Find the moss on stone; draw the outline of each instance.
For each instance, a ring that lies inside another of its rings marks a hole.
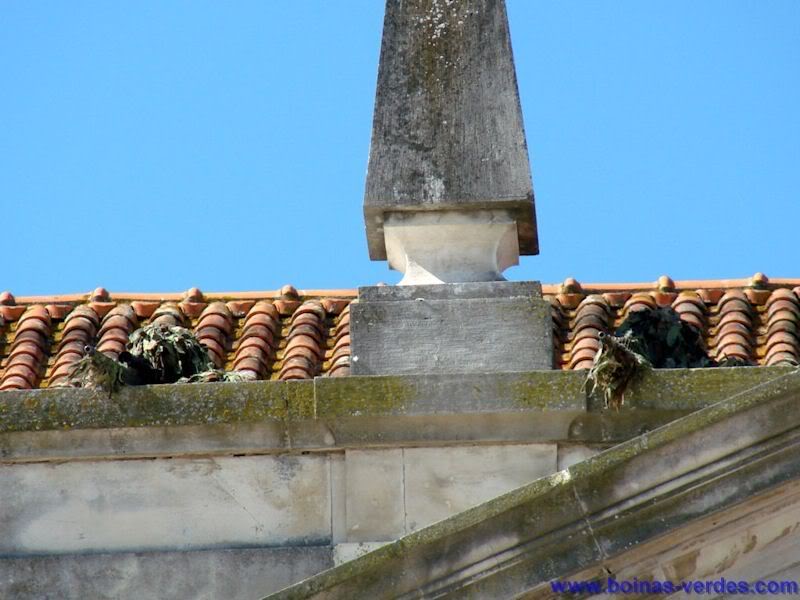
[[[422,391],[415,384],[415,378],[395,376],[369,377],[351,377],[337,379],[317,379],[316,417],[320,418],[394,415],[406,412],[410,401],[418,397]]]
[[[129,387],[110,398],[105,393],[88,390],[64,388],[3,392],[0,396],[0,432],[89,428],[162,426],[371,417],[409,415],[533,411],[576,411],[584,414],[570,426],[569,439],[583,440],[590,439],[613,441],[640,434],[675,418],[717,402],[737,392],[785,375],[790,368],[760,368],[661,370],[648,373],[632,391],[629,405],[618,413],[601,411],[581,393],[582,374],[578,372],[546,371],[537,372],[455,376],[407,376],[320,378],[314,381],[225,383]]]
[[[628,441],[564,470],[543,478],[420,530],[358,558],[326,571],[270,596],[274,600],[284,600],[306,598],[326,590],[329,595],[333,590],[390,578],[402,567],[395,562],[410,556],[418,556],[425,552],[425,546],[436,543],[440,549],[456,542],[463,545],[464,537],[450,537],[479,525],[491,526],[489,519],[525,507],[521,514],[527,515],[531,521],[528,525],[539,532],[542,514],[548,519],[561,508],[572,513],[572,521],[583,521],[585,512],[595,510],[590,495],[596,495],[600,504],[618,501],[617,495],[610,493],[621,472],[639,456],[670,445],[690,435],[704,430],[733,416],[792,392],[800,393],[800,372],[793,370],[769,381],[735,392],[722,402],[708,407],[657,431]],[[631,522],[622,522],[622,529],[636,532],[638,541],[642,539],[650,517],[646,509]],[[560,525],[548,521],[541,533]],[[581,509],[571,507],[577,499]],[[637,527],[636,518],[642,518],[641,527]]]
[[[560,372],[561,376],[553,377],[554,372],[544,371],[530,373],[509,375],[505,381],[498,382],[498,394],[513,399],[515,405],[525,410],[548,410],[571,409],[585,410],[586,406],[586,398],[582,390],[583,380],[583,374],[575,371]]]
[[[0,432],[85,428],[132,427],[189,425],[286,420],[291,413],[301,418],[309,418],[313,412],[313,382],[255,382],[251,383],[172,385],[146,386],[124,389],[112,397],[102,392],[79,389],[57,388],[24,392],[10,392],[0,395]]]

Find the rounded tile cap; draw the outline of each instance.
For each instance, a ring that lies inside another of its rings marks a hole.
[[[670,292],[675,290],[675,283],[668,275],[663,275],[658,278],[657,285],[658,290],[664,292]]]
[[[763,289],[767,287],[769,280],[767,276],[761,272],[757,272],[752,276],[751,281],[751,287],[758,289]]]
[[[567,294],[576,293],[581,293],[582,289],[581,285],[576,279],[572,277],[568,277],[563,281],[561,288],[562,293],[569,293]]]
[[[8,291],[3,291],[5,292],[0,293],[0,305],[7,306],[15,306],[15,299],[13,295]]]
[[[289,284],[285,284],[287,285],[282,286],[280,290],[280,294],[282,298],[298,299],[299,295],[295,287]]]
[[[191,302],[202,302],[204,299],[202,291],[196,287],[192,287],[186,291],[185,296],[184,294],[184,299]]]
[[[90,295],[90,301],[97,302],[106,302],[110,300],[110,294],[105,288],[101,287],[97,287]]]

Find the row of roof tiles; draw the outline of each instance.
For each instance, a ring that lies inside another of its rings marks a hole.
[[[121,301],[113,300],[105,289],[99,288],[84,298],[82,303],[60,297],[17,300],[7,292],[0,295],[0,380],[0,390],[34,388],[66,384],[76,362],[80,360],[87,345],[95,345],[100,352],[115,358],[123,351],[132,332],[146,323],[190,327],[217,367],[249,373],[255,379],[308,379],[318,375],[341,376],[349,373],[349,298],[325,297],[301,297],[292,286],[286,286],[271,298],[254,299],[235,297],[226,301],[209,299],[193,287],[179,301],[143,299]]]
[[[204,294],[195,287],[183,294],[110,294],[101,287],[86,295],[15,298],[8,292],[0,293],[0,390],[36,388],[66,384],[73,365],[80,359],[87,344],[112,357],[118,357],[135,329],[150,322],[191,327],[218,368],[248,372],[254,379],[308,379],[319,375],[340,376],[349,374],[350,354],[349,311],[356,294],[355,290],[299,291],[288,285],[278,291],[235,294]],[[544,296],[551,302],[555,345],[554,367],[565,369],[588,369],[598,348],[600,334],[613,331],[631,311],[648,307],[671,306],[684,320],[700,328],[712,359],[732,357],[751,365],[799,364],[800,360],[800,280],[770,280],[760,274],[746,280],[676,282],[663,276],[654,284],[582,284],[571,278],[558,285],[543,285]]]

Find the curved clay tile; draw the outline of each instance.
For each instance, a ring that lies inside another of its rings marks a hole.
[[[679,294],[672,303],[672,307],[679,316],[681,320],[695,326],[705,337],[706,331],[706,306],[701,297],[696,292],[684,291]]]
[[[280,298],[274,301],[274,305],[281,316],[291,316],[301,305],[300,298],[298,293],[294,286],[288,284],[285,285],[279,290]]]
[[[750,280],[750,286],[744,290],[745,295],[753,305],[761,306],[770,298],[771,294],[770,290],[768,288],[769,282],[769,278],[762,273],[759,272],[754,274]]]
[[[622,309],[621,314],[623,320],[631,312],[647,309],[654,309],[658,307],[658,304],[652,294],[647,292],[639,292],[632,295],[625,303]]]
[[[342,311],[335,328],[334,335],[334,343],[328,375],[334,377],[349,375],[350,371],[350,359],[351,355],[350,346],[350,303]]]
[[[107,289],[103,287],[97,287],[87,295],[87,303],[102,320],[116,305]]]
[[[53,386],[66,383],[71,374],[73,368],[83,355],[85,347],[93,344],[100,325],[100,318],[90,306],[84,305],[79,305],[67,315],[62,338],[57,349],[48,385]]]
[[[6,323],[17,320],[26,310],[24,306],[17,306],[15,297],[9,291],[0,292],[0,318]]]
[[[19,389],[32,389],[36,387],[44,369],[49,346],[51,318],[46,309],[40,305],[34,305],[27,309],[20,317],[9,352],[5,369],[0,380],[0,390]]]
[[[621,309],[632,295],[630,292],[603,292],[603,297],[612,309]]]
[[[208,351],[211,359],[217,368],[221,369],[225,367],[225,362],[230,335],[233,329],[233,317],[229,309],[224,302],[218,301],[210,304],[202,311],[195,327],[195,335],[198,340]]]
[[[186,292],[179,306],[182,313],[189,318],[196,318],[201,315],[203,311],[207,306],[203,294],[199,288],[193,287]]]
[[[788,289],[778,289],[773,292],[766,302],[767,310],[767,332],[766,336],[764,364],[769,365],[789,364],[794,365],[800,364],[800,303],[797,297]]]
[[[324,298],[320,301],[327,314],[334,317],[340,315],[346,307],[350,305],[350,300],[334,298]]]
[[[130,304],[140,321],[144,321],[150,318],[159,307],[159,303],[154,301],[132,301]]]
[[[138,328],[138,319],[133,308],[127,304],[120,304],[111,309],[102,320],[99,332],[97,334],[98,341],[97,350],[115,359],[124,351],[131,333]]]
[[[586,297],[580,284],[576,279],[569,277],[564,280],[556,297],[562,307],[572,310],[577,308],[581,302]]]
[[[232,300],[225,303],[235,319],[244,318],[257,301],[254,300]]]
[[[186,327],[186,318],[178,304],[171,302],[167,302],[159,306],[153,313],[149,324],[163,325],[170,327],[175,326]]]
[[[269,301],[259,301],[254,304],[245,317],[241,335],[235,346],[235,352],[233,362],[233,370],[250,372],[257,380],[267,378],[274,357],[280,330],[279,314],[276,308]]]
[[[309,379],[318,374],[324,355],[325,317],[325,310],[319,301],[311,300],[303,303],[293,314],[287,335],[287,345],[284,352],[283,363],[278,377],[283,380],[296,379]]]
[[[606,299],[601,295],[590,295],[581,302],[576,310],[571,329],[570,341],[572,342],[568,364],[568,368],[573,370],[590,368],[595,355],[600,346],[599,337],[600,333],[608,333],[611,325],[612,317],[611,309]]]
[[[736,358],[749,364],[753,362],[755,341],[753,317],[753,310],[746,295],[740,290],[729,290],[720,299],[718,303],[718,319],[714,344],[716,351],[715,359],[720,362],[727,358]]]
[[[656,283],[656,288],[652,295],[653,299],[659,307],[671,306],[677,295],[674,282],[668,275],[661,275]]]

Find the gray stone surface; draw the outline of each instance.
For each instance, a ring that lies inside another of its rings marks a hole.
[[[13,556],[48,553],[125,551],[306,544],[329,544],[331,534],[331,508],[328,458],[324,456],[281,456],[226,457],[156,460],[134,460],[0,465],[0,555]]]
[[[649,371],[626,395],[626,405],[619,411],[603,411],[602,401],[588,400],[582,388],[586,372],[552,370],[521,373],[488,373],[322,378],[296,385],[270,381],[249,384],[194,384],[190,386],[144,386],[130,389],[114,398],[85,389],[51,389],[31,391],[8,391],[0,394],[0,459],[4,463],[251,454],[273,454],[381,446],[447,445],[468,443],[552,441],[606,445],[618,443],[720,401],[736,391],[751,388],[792,371],[787,366],[731,369],[677,369]],[[296,398],[282,401],[280,418],[263,418],[261,410],[275,389],[307,389],[302,410],[296,410]],[[148,406],[133,426],[127,418],[105,409],[105,404]],[[192,404],[191,419],[170,425],[170,416]],[[240,386],[235,403],[229,403],[231,389]]]
[[[536,289],[535,284],[510,286],[499,282],[443,285],[440,293],[428,289],[436,286],[414,286],[410,288],[424,295],[413,297],[402,287],[395,287],[397,300],[390,300],[391,291],[368,291],[365,298],[380,297],[379,301],[360,300],[351,307],[351,372],[356,375],[499,372],[527,371],[553,368],[553,347],[550,303],[525,293]],[[503,288],[516,295],[501,296]],[[467,297],[459,297],[460,290],[468,290]],[[484,289],[487,295],[480,297],[479,291]]]
[[[338,565],[352,560],[379,548],[390,542],[359,542],[357,543],[341,543],[334,546],[333,553],[334,564]]]
[[[542,298],[542,292],[541,283],[537,281],[498,281],[494,282],[468,282],[449,284],[417,285],[401,286],[365,286],[358,289],[359,302],[389,302],[405,300],[454,300],[502,298]]]
[[[520,444],[514,445],[474,446],[435,448],[408,448],[404,450],[405,475],[406,523],[409,532],[431,524],[486,501],[539,478],[553,473],[556,469],[556,444]]]
[[[394,540],[405,534],[405,499],[403,485],[403,449],[385,450],[346,451],[346,496],[347,542],[366,542]]]
[[[641,582],[675,576],[698,579],[727,572],[740,574],[760,563],[757,576],[796,572],[797,556],[787,551],[763,555],[763,550],[800,530],[800,413],[796,409],[800,393],[800,375],[796,371],[738,394],[677,421],[609,449],[599,455],[402,538],[363,557],[350,561],[269,597],[276,600],[355,597],[484,598],[552,597],[551,581],[561,579],[576,581],[610,576],[643,559],[634,573]],[[666,552],[637,556],[638,551],[663,542]],[[683,551],[678,546],[697,539],[706,547]],[[797,539],[778,544],[785,549],[798,547]]]
[[[580,444],[558,444],[558,470],[566,469],[577,463],[588,459],[604,450],[606,448],[595,446],[591,446]]]
[[[516,220],[521,254],[537,254],[538,249],[531,178],[504,0],[479,0],[453,2],[446,0],[388,0],[386,7],[364,207],[370,257],[375,260],[386,259],[383,230],[384,214],[390,211],[507,209]]]
[[[327,546],[310,546],[299,548],[272,548],[171,552],[92,554],[76,554],[0,559],[0,598],[11,600],[142,600],[148,599],[171,600],[253,600],[333,566],[332,549]]]

